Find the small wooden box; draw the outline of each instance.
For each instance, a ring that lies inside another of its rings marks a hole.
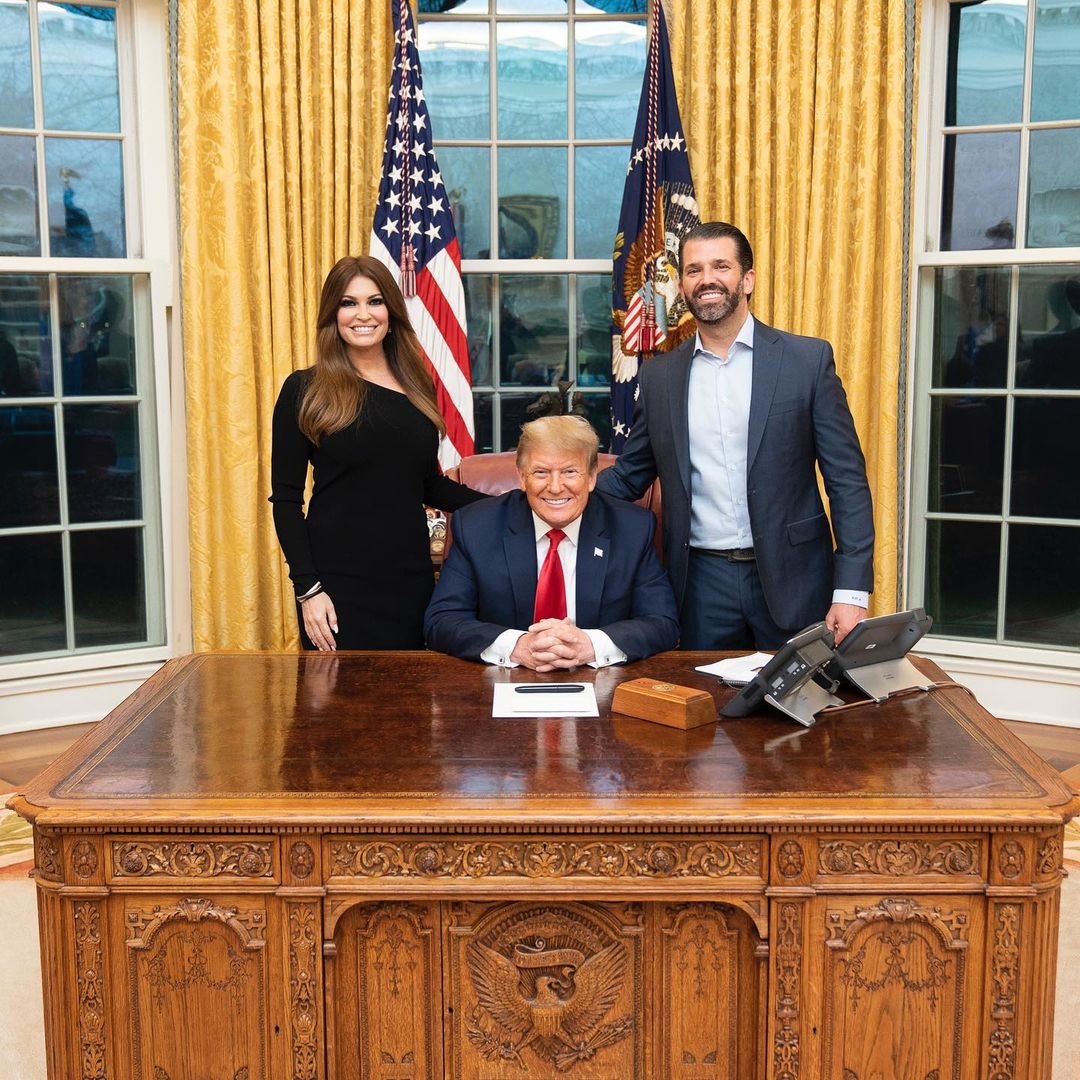
[[[683,730],[696,728],[717,721],[717,708],[711,695],[703,690],[677,685],[648,678],[641,678],[620,683],[615,689],[612,701],[612,711]]]

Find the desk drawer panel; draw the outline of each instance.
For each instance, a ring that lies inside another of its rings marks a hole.
[[[210,835],[206,836],[136,836],[110,838],[106,877],[110,884],[134,884],[142,881],[208,884],[214,882],[223,884],[246,883],[269,885],[280,883],[277,842],[275,837],[255,836]]]
[[[986,838],[968,834],[856,834],[822,835],[816,839],[816,853],[813,857],[814,878],[821,885],[847,882],[874,883],[876,887],[885,881],[903,881],[908,888],[915,881],[947,886],[951,888],[977,885],[983,881],[986,871]]]

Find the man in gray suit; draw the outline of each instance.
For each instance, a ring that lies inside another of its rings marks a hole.
[[[642,366],[635,417],[625,450],[614,466],[599,474],[596,491],[626,499],[637,499],[658,474],[662,482],[665,561],[680,608],[681,646],[688,649],[775,648],[806,625],[824,618],[839,641],[864,617],[873,583],[874,526],[864,459],[829,343],[779,331],[754,320],[748,308],[755,281],[751,244],[733,224],[706,221],[689,230],[680,243],[680,290],[699,326],[696,338]],[[819,465],[831,506],[832,532],[819,493],[814,465]]]

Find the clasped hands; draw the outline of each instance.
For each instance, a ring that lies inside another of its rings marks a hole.
[[[539,672],[545,672],[561,669],[571,670],[596,659],[593,644],[589,636],[567,619],[556,619],[548,618],[534,624],[519,638],[510,658],[518,664]]]

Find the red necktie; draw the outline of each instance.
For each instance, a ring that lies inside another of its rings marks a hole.
[[[565,588],[562,565],[557,550],[559,544],[565,537],[565,533],[558,529],[552,529],[547,533],[550,543],[549,549],[538,576],[534,610],[534,623],[548,618],[563,619],[567,614]]]

